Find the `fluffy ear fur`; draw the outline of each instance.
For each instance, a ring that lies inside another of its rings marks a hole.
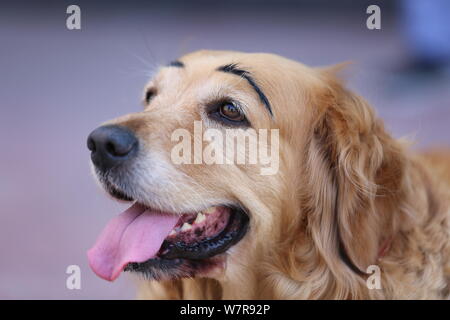
[[[396,227],[395,206],[401,188],[403,161],[401,146],[385,132],[381,121],[377,119],[369,105],[361,98],[344,88],[328,70],[320,70],[325,85],[314,99],[317,110],[317,116],[306,157],[306,167],[307,187],[303,195],[309,232],[322,257],[336,276],[341,277],[345,274],[355,273],[364,274],[369,265],[376,264],[380,249],[393,233]]]

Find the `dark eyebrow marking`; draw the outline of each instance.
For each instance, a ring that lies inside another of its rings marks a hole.
[[[256,83],[254,79],[253,79],[248,71],[238,68],[237,64],[228,64],[218,68],[217,71],[225,72],[234,74],[244,78],[253,88],[256,92],[270,114],[273,118],[273,114],[271,106],[269,101],[266,96]]]
[[[185,67],[184,63],[180,61],[176,60],[171,62],[166,66],[168,66],[181,68]]]

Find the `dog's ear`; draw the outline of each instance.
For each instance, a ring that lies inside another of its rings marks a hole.
[[[364,100],[343,87],[339,81],[327,70],[320,70],[324,86],[313,100],[317,111],[316,121],[313,126],[305,161],[306,187],[302,195],[304,201],[309,231],[317,248],[332,270],[340,270],[344,264],[356,273],[365,273],[368,266],[375,263],[382,243],[392,232],[393,225],[391,209],[401,182],[403,162],[401,146],[387,134],[380,119],[377,119],[369,105]]]

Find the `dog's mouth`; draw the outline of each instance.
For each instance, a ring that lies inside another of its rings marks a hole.
[[[95,245],[88,252],[89,263],[94,272],[100,277],[113,282],[123,270],[141,273],[148,278],[157,280],[199,276],[206,276],[215,270],[224,266],[225,254],[228,249],[242,239],[248,228],[249,219],[245,211],[238,206],[217,205],[198,211],[178,215],[153,209],[136,202],[130,208],[110,221],[98,239]],[[109,192],[115,197],[122,200],[131,200],[128,196],[117,190]]]

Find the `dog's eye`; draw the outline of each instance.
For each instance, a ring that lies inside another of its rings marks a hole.
[[[241,108],[240,105],[233,102],[229,100],[223,100],[219,101],[213,102],[207,106],[207,113],[210,119],[228,126],[237,127],[250,127],[251,125],[248,120]]]
[[[245,116],[239,108],[232,103],[227,102],[222,105],[219,109],[219,113],[221,117],[225,118],[231,121],[240,122],[244,120],[245,120]]]
[[[149,103],[154,96],[156,92],[154,89],[150,89],[146,91],[144,100],[145,104],[149,104]]]

